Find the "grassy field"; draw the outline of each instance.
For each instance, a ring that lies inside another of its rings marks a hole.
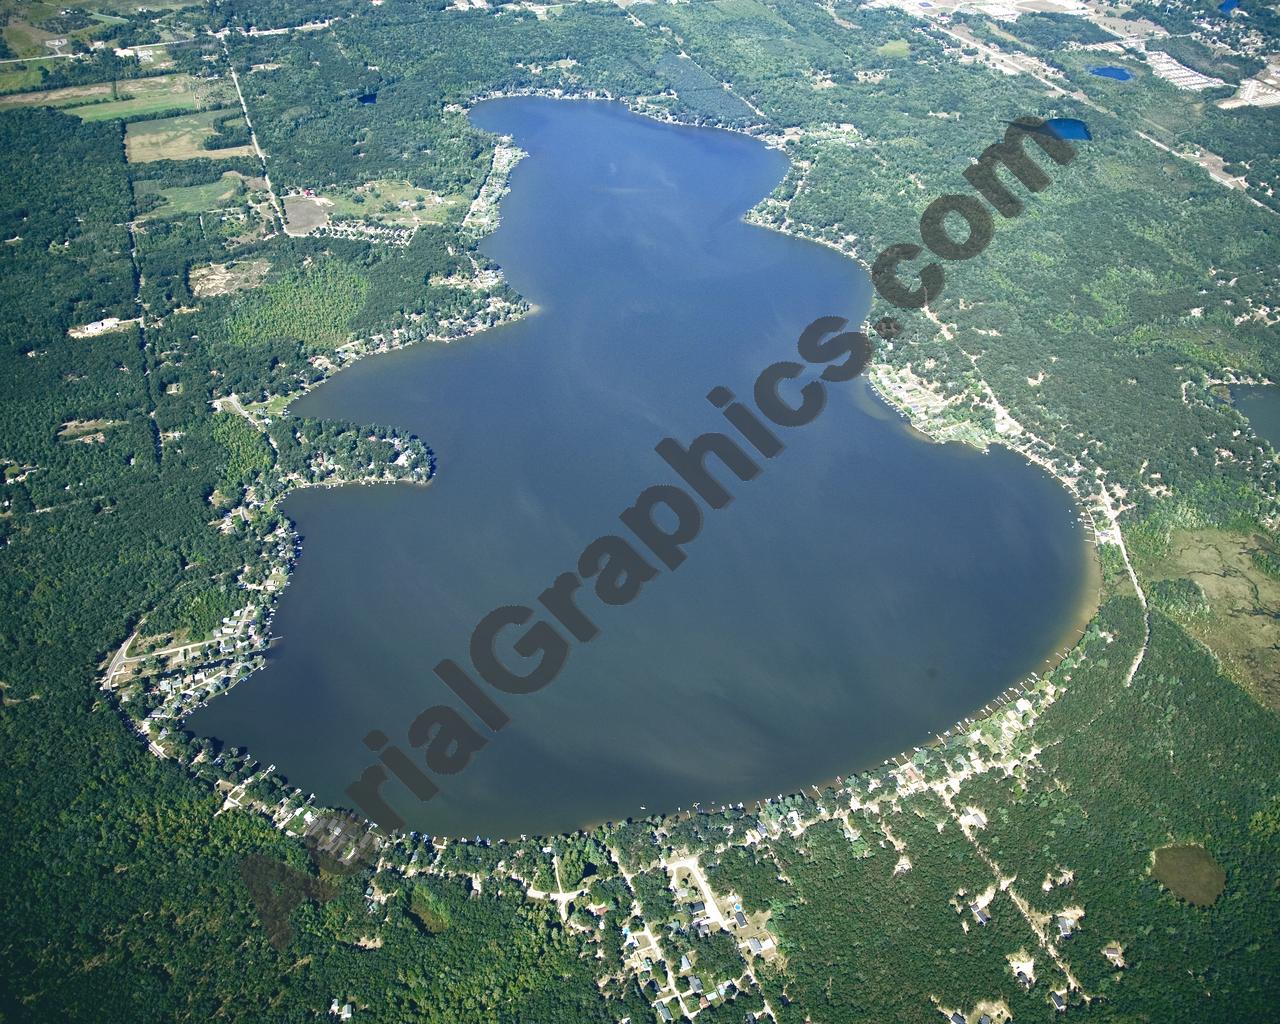
[[[224,108],[175,117],[131,123],[127,126],[125,139],[127,160],[131,163],[142,163],[165,159],[223,158],[254,155],[253,147],[246,145],[213,150],[203,148],[202,141],[215,134],[217,125],[229,118],[238,118],[243,116],[238,109]]]
[[[99,103],[70,108],[67,112],[75,115],[86,121],[96,121],[186,110],[196,110],[200,105],[195,95],[188,93],[171,93],[136,97],[110,102]]]
[[[243,177],[236,172],[227,171],[217,181],[184,187],[161,188],[159,182],[150,180],[134,181],[135,196],[140,201],[148,196],[157,195],[164,201],[164,205],[141,215],[138,220],[157,219],[185,214],[207,212],[225,207],[245,190]]]
[[[10,70],[0,71],[0,95],[40,84],[41,78],[38,68],[24,65],[6,65]]]
[[[221,79],[198,79],[186,74],[175,74],[137,79],[131,79],[4,96],[0,96],[0,109],[22,106],[45,106],[63,108],[85,120],[93,121],[222,106],[234,99],[232,85]]]
[[[885,43],[879,47],[875,51],[879,56],[891,58],[905,58],[909,56],[910,52],[910,46],[907,40],[903,39],[895,39]]]
[[[21,92],[14,96],[0,96],[0,110],[9,110],[19,106],[77,106],[98,100],[115,100],[114,82],[96,82],[89,86],[71,86],[67,88],[47,88],[38,92]],[[14,76],[27,76],[21,81],[14,81],[11,88],[18,88],[40,81],[40,72],[16,72]],[[10,84],[1,78],[0,84]]]
[[[246,406],[248,410],[256,414],[265,415],[270,418],[275,419],[283,415],[286,408],[294,396],[276,395],[265,401]]]
[[[95,101],[115,99],[115,84],[111,82],[32,92],[15,95],[0,96],[0,110],[23,106],[34,106],[63,107],[81,105]],[[34,76],[38,82],[39,76],[36,72]]]
[[[350,192],[324,195],[333,204],[328,209],[331,218],[351,217],[391,225],[438,224],[444,222],[452,212],[464,209],[466,202],[465,197],[458,195],[437,196],[428,190],[413,185],[406,181],[376,180],[359,186]]]

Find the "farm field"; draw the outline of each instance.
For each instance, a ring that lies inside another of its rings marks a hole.
[[[131,163],[143,163],[168,159],[179,160],[201,158],[215,159],[255,155],[250,144],[219,149],[205,149],[202,144],[205,139],[217,133],[218,127],[223,121],[241,118],[241,111],[231,108],[221,108],[194,114],[131,123],[127,126],[125,140],[127,161]]]
[[[219,180],[190,186],[163,188],[162,182],[154,180],[140,180],[134,182],[135,197],[141,203],[146,197],[158,196],[165,204],[138,217],[139,221],[212,211],[226,206],[244,192],[244,177],[233,170],[223,174]]]
[[[115,84],[111,82],[104,82],[86,85],[0,96],[0,110],[26,106],[44,106],[56,108],[86,104],[98,100],[106,100],[114,97]],[[35,81],[39,80],[38,72],[30,72]]]
[[[31,87],[40,84],[41,78],[38,67],[25,64],[11,64],[6,66],[8,70],[0,71],[0,95]]]
[[[204,107],[223,105],[232,98],[230,84],[220,79],[197,79],[185,73],[147,78],[96,83],[42,91],[0,96],[0,109],[24,106],[46,106],[65,109],[85,120],[95,121],[172,111],[198,110]]]

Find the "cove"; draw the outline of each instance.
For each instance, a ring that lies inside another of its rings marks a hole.
[[[841,316],[858,326],[869,308],[869,282],[856,265],[830,249],[745,224],[741,216],[784,177],[787,158],[740,134],[659,124],[607,103],[521,98],[483,102],[471,114],[478,127],[509,136],[530,155],[514,169],[499,230],[481,245],[537,310],[524,319],[447,346],[422,345],[360,361],[295,404],[297,414],[389,424],[422,437],[436,450],[440,474],[429,487],[355,487],[298,492],[285,503],[305,546],[273,624],[280,638],[265,669],[195,714],[187,727],[249,750],[326,805],[349,805],[342,792],[375,758],[361,739],[375,729],[408,752],[408,724],[431,704],[461,705],[431,670],[444,657],[464,663],[473,626],[499,605],[534,604],[539,593],[650,484],[680,482],[652,449],[667,435],[685,442],[727,424],[705,396],[718,385],[746,397],[761,367],[795,356],[795,338],[818,316]],[[1069,495],[1048,476],[1004,449],[985,454],[921,441],[859,381],[827,387],[828,407],[809,425],[780,435],[787,447],[748,483],[718,471],[735,500],[707,517],[679,570],[662,573],[625,607],[591,607],[600,636],[574,649],[552,686],[526,696],[497,695],[512,720],[426,803],[390,778],[382,793],[411,827],[431,834],[502,836],[559,832],[608,820],[771,796],[878,763],[968,715],[1059,650],[1092,599],[1091,556]]]

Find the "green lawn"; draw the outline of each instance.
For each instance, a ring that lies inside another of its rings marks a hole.
[[[198,106],[198,101],[193,92],[184,94],[162,94],[68,108],[67,112],[75,115],[86,121],[97,121],[143,115],[195,110]]]
[[[906,39],[896,39],[888,41],[879,47],[875,51],[879,56],[893,58],[907,58],[910,54],[910,45]]]

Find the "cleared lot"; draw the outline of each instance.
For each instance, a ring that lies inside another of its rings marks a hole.
[[[186,73],[106,82],[27,93],[0,95],[0,109],[28,106],[45,106],[64,109],[86,120],[101,120],[167,112],[194,111],[209,107],[221,107],[234,100],[234,92],[229,82],[218,79],[194,78]]]
[[[239,109],[224,108],[188,115],[131,123],[126,128],[125,144],[127,160],[131,163],[143,163],[166,159],[180,160],[202,158],[214,159],[254,155],[253,147],[246,145],[207,150],[203,145],[204,140],[216,134],[219,126],[224,121],[243,118]]]

